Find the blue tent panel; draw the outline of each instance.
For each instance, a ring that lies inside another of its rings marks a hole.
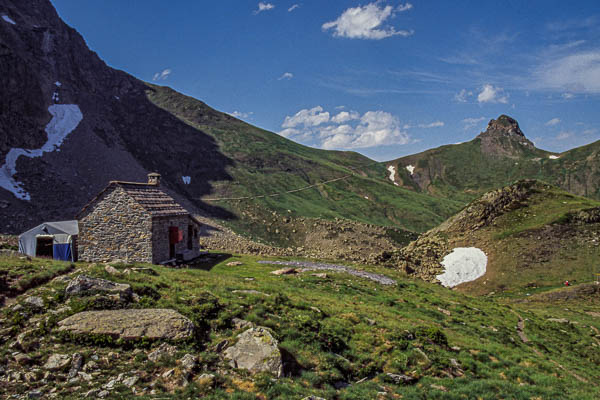
[[[58,244],[54,243],[56,244],[53,244],[53,257],[55,260],[70,261],[71,261],[71,245],[70,243]]]

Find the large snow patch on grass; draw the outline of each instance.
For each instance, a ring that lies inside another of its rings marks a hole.
[[[463,283],[472,281],[484,275],[486,271],[487,261],[487,255],[481,250],[474,247],[467,248],[456,248],[441,261],[445,269],[444,273],[436,276],[445,287],[453,287]]]
[[[6,156],[5,163],[0,169],[0,187],[12,192],[17,198],[24,200],[30,200],[30,194],[22,187],[22,183],[15,180],[14,176],[16,173],[16,164],[19,157],[24,156],[30,158],[41,157],[43,153],[50,152],[57,150],[65,139],[78,125],[83,117],[78,105],[68,104],[56,104],[50,106],[48,109],[53,118],[47,125],[45,129],[48,139],[46,143],[39,149],[30,150],[19,148],[12,148]]]

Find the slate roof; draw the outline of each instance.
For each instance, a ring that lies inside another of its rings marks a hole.
[[[122,187],[125,191],[128,194],[150,213],[153,217],[187,215],[190,213],[180,205],[171,197],[154,185],[115,181],[111,183]]]
[[[152,184],[120,181],[111,181],[108,186],[104,189],[95,197],[78,213],[77,218],[87,209],[95,203],[102,195],[106,191],[113,186],[120,187],[146,210],[147,210],[152,217],[163,217],[187,215],[195,222],[200,225],[202,224],[197,220],[184,208],[179,204],[170,196],[160,189],[160,187]]]

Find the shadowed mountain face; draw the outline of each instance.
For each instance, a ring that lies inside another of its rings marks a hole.
[[[600,164],[600,142],[595,143],[558,154],[536,148],[533,143],[526,138],[515,120],[502,114],[498,119],[490,121],[486,130],[471,141],[453,145],[448,145],[391,161],[386,164],[395,168],[397,172],[397,183],[403,187],[437,196],[462,201],[469,201],[489,190],[500,187],[520,179],[539,179],[556,185],[566,190],[576,194],[600,199],[600,174],[598,168]]]
[[[201,197],[211,191],[209,180],[226,180],[230,178],[224,169],[232,162],[220,152],[214,138],[186,124],[170,113],[154,105],[147,97],[156,89],[123,72],[110,68],[94,53],[88,49],[82,37],[74,30],[62,22],[49,2],[40,0],[0,0],[0,15],[6,15],[14,24],[2,19],[0,25],[0,160],[5,166],[2,172],[5,181],[11,178],[30,196],[30,200],[23,200],[5,187],[0,190],[0,231],[15,233],[36,224],[41,220],[72,218],[79,209],[111,180],[145,181],[147,172],[159,171],[168,190],[191,208],[202,208],[227,216],[226,212],[204,205],[199,201],[185,201]],[[73,130],[66,135],[61,145],[34,158],[23,155],[17,158],[12,172],[6,165],[10,149],[20,148],[30,150],[41,149],[50,137],[49,131],[60,133],[70,114],[53,117],[48,109],[52,106],[59,110],[65,105],[76,105],[82,117]],[[189,177],[190,184],[184,184],[183,176]]]

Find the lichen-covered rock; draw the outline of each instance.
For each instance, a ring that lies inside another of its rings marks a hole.
[[[171,357],[175,355],[178,349],[174,346],[170,345],[166,343],[162,343],[161,345],[150,353],[148,355],[148,359],[151,361],[156,362],[160,360],[162,358],[166,356]]]
[[[132,298],[133,292],[129,284],[116,283],[108,280],[98,278],[94,278],[83,275],[79,275],[69,283],[64,293],[68,296],[73,295],[86,296],[100,293],[117,294],[121,297],[119,298],[128,300]]]
[[[235,368],[246,369],[253,373],[262,372],[268,372],[273,374],[278,377],[281,377],[283,372],[283,363],[277,340],[273,337],[267,329],[262,327],[256,327],[247,330],[237,336],[237,343],[225,350],[225,357],[230,360],[230,365]]]
[[[31,297],[27,297],[24,301],[24,303],[36,309],[40,309],[44,308],[44,302],[42,298],[37,296],[29,296]]]
[[[48,359],[44,365],[43,368],[49,371],[56,371],[64,369],[71,363],[71,358],[69,355],[61,354],[52,354]]]
[[[145,338],[153,340],[161,339],[166,340],[180,340],[189,338],[193,334],[194,324],[187,318],[172,309],[123,309],[119,310],[87,311],[76,314],[58,322],[59,330],[77,334],[109,335],[115,338],[126,340],[133,340]]]

